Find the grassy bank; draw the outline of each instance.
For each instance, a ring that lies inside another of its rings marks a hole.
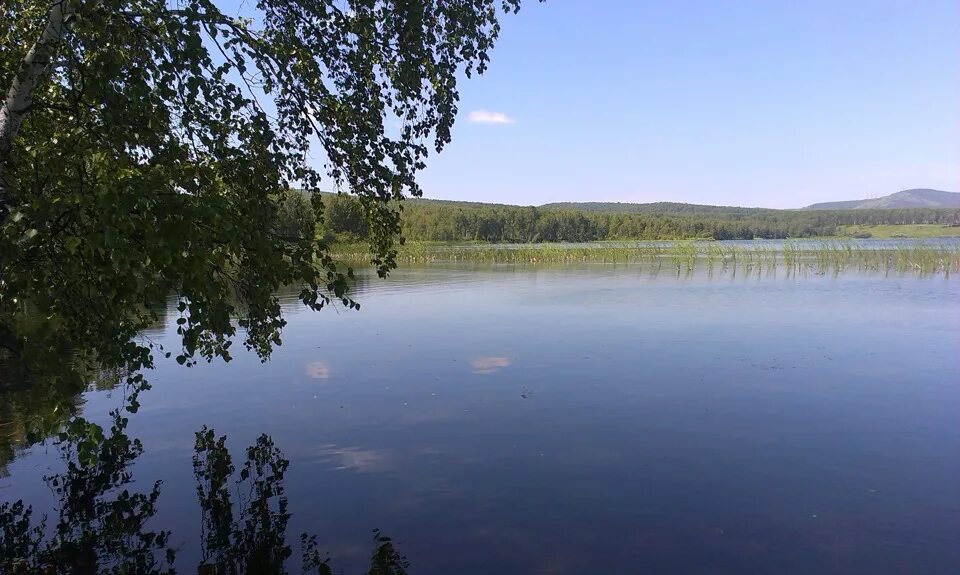
[[[924,239],[922,238],[956,237],[960,236],[960,226],[950,226],[934,224],[903,224],[899,225],[850,225],[838,227],[838,235],[842,237],[886,239],[909,238]]]
[[[587,263],[638,263],[689,271],[699,266],[726,268],[764,269],[819,273],[835,272],[850,269],[927,273],[951,273],[960,271],[960,247],[906,242],[891,248],[872,249],[839,240],[815,242],[785,242],[781,244],[769,244],[759,241],[747,246],[715,242],[677,241],[654,245],[599,242],[579,245],[561,244],[525,244],[521,245],[481,244],[456,245],[412,242],[400,248],[397,259],[401,263],[424,264],[450,262],[527,265]],[[366,246],[358,244],[341,244],[334,247],[334,255],[346,261],[361,264],[369,260],[370,255]]]

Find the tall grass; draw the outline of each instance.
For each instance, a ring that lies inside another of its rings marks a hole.
[[[844,241],[825,241],[814,243],[783,242],[782,246],[759,241],[748,247],[720,242],[695,242],[687,240],[660,244],[597,243],[572,245],[558,244],[530,244],[516,245],[482,244],[459,245],[410,242],[398,249],[397,261],[402,264],[465,263],[532,265],[588,263],[645,264],[672,266],[677,272],[690,271],[702,266],[712,272],[715,264],[723,270],[738,268],[750,272],[756,271],[823,274],[854,270],[909,272],[920,274],[947,274],[960,271],[960,248],[955,245],[936,245],[907,241],[890,248],[871,248]],[[357,244],[340,244],[332,247],[333,256],[351,263],[362,264],[371,258],[368,247]]]

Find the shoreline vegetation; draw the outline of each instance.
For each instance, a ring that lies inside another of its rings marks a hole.
[[[822,239],[843,237],[865,239],[960,237],[960,208],[900,208],[852,210],[785,210],[696,205],[665,202],[650,204],[553,204],[537,207],[419,199],[407,199],[398,207],[403,236],[410,241],[440,242],[539,243],[564,242],[684,240]],[[320,232],[329,239],[362,239],[370,235],[362,204],[350,195],[323,194],[324,214],[319,222]],[[292,190],[282,200],[281,222],[296,223],[309,208],[309,200]]]
[[[474,263],[526,265],[592,263],[648,264],[664,269],[688,272],[703,267],[709,270],[741,269],[752,272],[781,270],[786,272],[823,274],[852,270],[931,274],[948,274],[960,272],[960,243],[931,243],[906,240],[891,246],[871,246],[849,240],[836,239],[774,241],[756,240],[752,243],[693,240],[671,240],[652,242],[591,242],[575,244],[550,243],[530,244],[452,243],[409,241],[398,248],[397,262],[409,264],[453,263]],[[330,247],[334,256],[352,265],[363,265],[372,256],[369,247],[361,243],[337,243]]]
[[[923,208],[852,210],[780,210],[666,203],[648,204],[552,204],[540,208],[439,200],[409,199],[402,210],[403,245],[397,246],[396,263],[416,264],[466,262],[496,264],[647,263],[680,271],[703,265],[712,270],[714,266],[820,273],[849,269],[948,274],[960,270],[960,208]],[[351,266],[361,266],[375,258],[366,240],[369,236],[361,204],[350,195],[324,194],[324,213],[315,230],[331,247],[331,256]],[[292,191],[286,198],[282,221],[292,221],[308,207],[304,197]],[[884,245],[864,243],[870,240],[894,240]]]
[[[960,226],[954,225],[920,224],[879,224],[877,225],[849,225],[839,226],[837,232],[837,238],[880,239],[928,239],[960,237]]]

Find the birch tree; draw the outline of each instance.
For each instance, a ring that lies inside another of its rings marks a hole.
[[[382,276],[395,266],[395,242],[401,229],[397,204],[404,196],[421,194],[415,177],[429,155],[448,144],[457,110],[459,79],[483,72],[499,30],[498,17],[519,10],[519,0],[261,0],[242,18],[211,0],[5,0],[0,15],[0,88],[4,95],[0,116],[0,346],[38,373],[60,378],[66,358],[84,352],[102,363],[138,368],[151,365],[158,350],[137,334],[155,321],[166,297],[176,297],[181,345],[170,352],[182,363],[229,356],[235,338],[265,358],[279,342],[284,321],[275,291],[283,285],[299,285],[302,304],[317,310],[335,301],[356,308],[347,291],[351,272],[338,264],[317,234],[284,235],[274,224],[279,198],[290,188],[302,188],[322,222],[321,189],[347,191],[358,199],[369,227],[375,266]]]

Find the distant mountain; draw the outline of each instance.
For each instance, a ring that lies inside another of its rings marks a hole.
[[[960,193],[949,192],[931,189],[908,189],[879,198],[819,203],[802,208],[785,209],[693,204],[670,202],[637,203],[621,202],[558,202],[535,205],[509,204],[422,198],[407,198],[405,204],[410,207],[425,207],[475,209],[509,209],[522,207],[544,210],[575,211],[585,213],[602,213],[641,214],[659,216],[684,215],[691,216],[744,217],[771,216],[777,213],[811,210],[827,210],[844,211],[848,210],[929,208],[934,209],[960,209]],[[323,196],[336,195],[329,192],[320,192]]]
[[[960,208],[960,193],[949,192],[931,189],[909,189],[878,198],[870,199],[819,203],[808,206],[804,210],[840,210],[863,209],[893,209],[916,208]]]
[[[747,217],[762,215],[771,215],[778,212],[797,210],[782,210],[767,208],[690,204],[671,202],[637,203],[615,202],[557,202],[533,206],[540,210],[554,210],[575,211],[589,213],[614,213],[660,215],[736,216]],[[917,208],[960,208],[960,193],[956,193],[930,189],[910,189],[879,198],[821,203],[811,205],[802,210],[902,209]],[[520,207],[516,205],[430,199],[409,199],[407,205],[434,206],[442,206],[454,208],[507,208]]]
[[[700,215],[726,215],[735,214],[748,215],[767,212],[774,212],[778,210],[766,208],[706,205],[669,202],[639,203],[607,202],[557,202],[538,206],[539,209],[576,211],[596,213],[618,213],[664,215],[677,214]]]
[[[534,205],[506,204],[420,198],[407,198],[404,203],[409,206],[457,208],[479,208],[496,209],[529,208],[540,210],[565,211],[573,211],[585,213],[607,213],[665,215],[734,215],[747,216],[765,213],[774,213],[782,210],[766,208],[706,205],[669,202],[639,203],[613,202],[558,202]]]

